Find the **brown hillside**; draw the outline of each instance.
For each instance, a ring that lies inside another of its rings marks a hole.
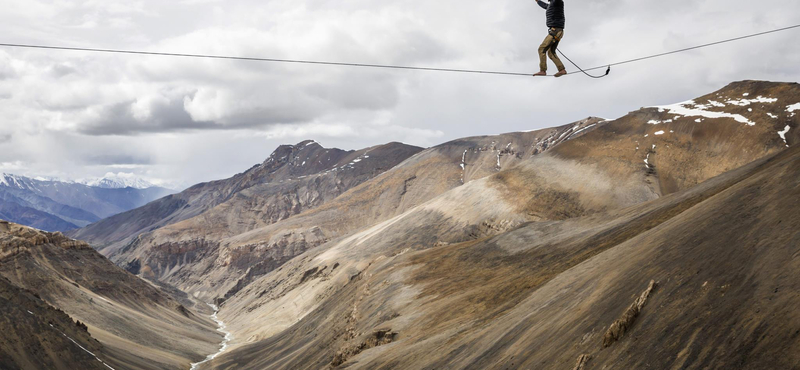
[[[62,310],[73,319],[86,325],[86,337],[94,337],[89,343],[100,352],[91,351],[115,369],[184,369],[191,362],[198,361],[216,349],[222,337],[215,330],[216,324],[205,317],[198,316],[163,292],[113,264],[85,243],[69,239],[59,233],[49,233],[0,221],[0,277],[14,288],[31,292],[46,305]],[[0,340],[16,341],[22,335],[9,331],[2,331]],[[42,368],[16,357],[14,361],[22,369]],[[57,367],[74,369],[80,362],[66,361]],[[28,349],[19,349],[18,355],[30,355],[35,347],[28,343]],[[41,324],[46,316],[40,308],[41,318],[36,321]],[[23,342],[31,339],[23,336]],[[29,322],[30,317],[22,315]],[[7,320],[20,316],[10,316]]]
[[[242,288],[223,305],[221,313],[236,337],[233,350],[214,362],[218,368],[285,368],[334,366],[374,368],[515,368],[522,361],[531,368],[540,360],[552,367],[573,366],[581,354],[596,356],[595,352],[571,353],[562,346],[539,358],[531,352],[528,342],[521,341],[513,360],[494,354],[495,341],[509,331],[525,331],[547,326],[549,334],[577,323],[565,319],[548,325],[523,320],[537,310],[524,304],[540,291],[592,261],[676,220],[731,187],[772,167],[758,163],[737,169],[760,158],[773,155],[796,143],[798,118],[786,109],[800,100],[800,85],[743,81],[678,108],[645,108],[550,147],[546,152],[524,158],[490,176],[463,184],[382,221],[337,237],[293,259]],[[664,279],[653,277],[630,283],[618,305],[602,313],[603,326],[580,336],[596,336],[601,349],[607,328],[617,322],[610,334],[619,344],[636,324],[631,318],[643,317],[665,287]],[[324,206],[268,227],[228,239],[222,250],[235,251],[279,230],[325,225]],[[333,205],[360,191],[384,194],[382,187],[372,188],[381,177],[343,194]],[[354,220],[357,207],[339,207],[336,220]],[[786,124],[790,127],[785,144],[775,128]],[[618,263],[613,262],[601,273],[613,277]],[[565,295],[578,287],[560,285],[555,292]],[[529,308],[511,319],[505,316],[522,306]],[[651,280],[659,284],[640,302]],[[493,331],[504,324],[521,326]],[[552,360],[563,353],[573,358]],[[577,345],[563,343],[548,337],[556,345]],[[422,153],[406,161],[420,160]],[[697,107],[706,99],[708,107]]]
[[[584,369],[622,368],[751,369],[790,369],[800,365],[800,317],[794,308],[800,304],[797,258],[800,251],[800,223],[796,215],[800,201],[800,149],[794,148],[670,196],[622,210],[562,221],[530,223],[496,237],[395,255],[375,256],[358,271],[327,268],[301,278],[300,294],[312,293],[321,280],[331,279],[339,287],[331,299],[320,300],[314,309],[293,325],[262,340],[239,347],[213,362],[216,369],[278,369],[331,367],[377,369],[483,368],[494,369],[516,368],[569,369],[583,356]],[[266,292],[246,291],[242,294],[261,294],[276,302],[296,293],[267,288]],[[613,323],[624,322],[627,328],[614,342],[604,338]],[[637,315],[624,316],[630,307],[638,307]]]

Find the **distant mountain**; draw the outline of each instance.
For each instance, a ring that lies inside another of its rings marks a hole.
[[[97,186],[91,186],[74,182],[67,182],[49,178],[31,178],[9,174],[0,174],[0,218],[25,225],[49,231],[64,231],[79,228],[107,217],[139,207],[171,193],[171,190],[152,186],[140,189],[133,186],[142,186],[146,183],[137,179],[116,178],[106,178],[96,181]]]
[[[110,189],[121,189],[125,188],[144,189],[152,188],[157,186],[147,181],[130,174],[120,173],[107,173],[104,177],[100,178],[80,180],[76,182],[89,186]]]

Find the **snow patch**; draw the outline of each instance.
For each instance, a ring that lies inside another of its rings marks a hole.
[[[0,177],[0,185],[11,187],[14,187],[22,189],[23,179],[25,178],[20,178],[15,175],[3,173]]]
[[[779,99],[773,98],[768,98],[761,96],[759,96],[754,99],[729,100],[724,103],[732,105],[740,106],[744,107],[754,103],[775,103]]]
[[[797,104],[790,105],[786,107],[787,112],[791,113],[795,111],[800,110],[800,103],[795,103]]]
[[[788,143],[786,139],[786,134],[790,131],[791,127],[792,126],[787,125],[784,130],[785,131],[779,131],[778,134],[784,142],[785,143],[787,147],[789,147]]]
[[[581,129],[576,131],[569,136],[568,139],[572,138],[573,137],[581,132],[582,132],[594,126],[596,126],[596,124],[591,124]]]
[[[462,169],[461,180],[462,184],[466,183],[465,182],[465,176],[466,160],[465,162],[467,151],[468,153],[468,149],[464,151],[462,155],[462,161],[460,165],[461,169]]]
[[[680,116],[702,117],[711,119],[722,118],[730,118],[742,123],[744,123],[750,126],[754,126],[756,122],[753,122],[741,115],[721,112],[713,112],[704,110],[697,107],[693,100],[672,105],[656,107],[661,112],[668,111],[673,114],[682,115]],[[695,108],[689,108],[689,106],[695,106]]]
[[[656,120],[651,120],[647,122],[647,124],[656,125],[660,124],[661,123],[663,122]]]
[[[767,113],[768,116],[774,119],[776,119],[779,117],[771,113]]]
[[[654,134],[657,136],[662,135],[666,132],[664,131],[659,131]]]

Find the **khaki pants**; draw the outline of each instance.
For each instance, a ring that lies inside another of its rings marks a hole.
[[[556,51],[560,41],[563,37],[564,32],[563,29],[559,29],[553,28],[554,32],[550,31],[539,48],[538,51],[540,59],[540,71],[547,71],[547,62],[546,57],[548,56],[552,59],[559,71],[566,69],[557,55]],[[551,33],[555,34],[555,36],[551,35]]]

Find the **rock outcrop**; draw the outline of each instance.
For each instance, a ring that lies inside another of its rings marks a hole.
[[[651,281],[648,287],[628,308],[619,319],[610,325],[603,338],[603,347],[609,347],[624,336],[633,326],[641,312],[657,285],[656,281]]]

